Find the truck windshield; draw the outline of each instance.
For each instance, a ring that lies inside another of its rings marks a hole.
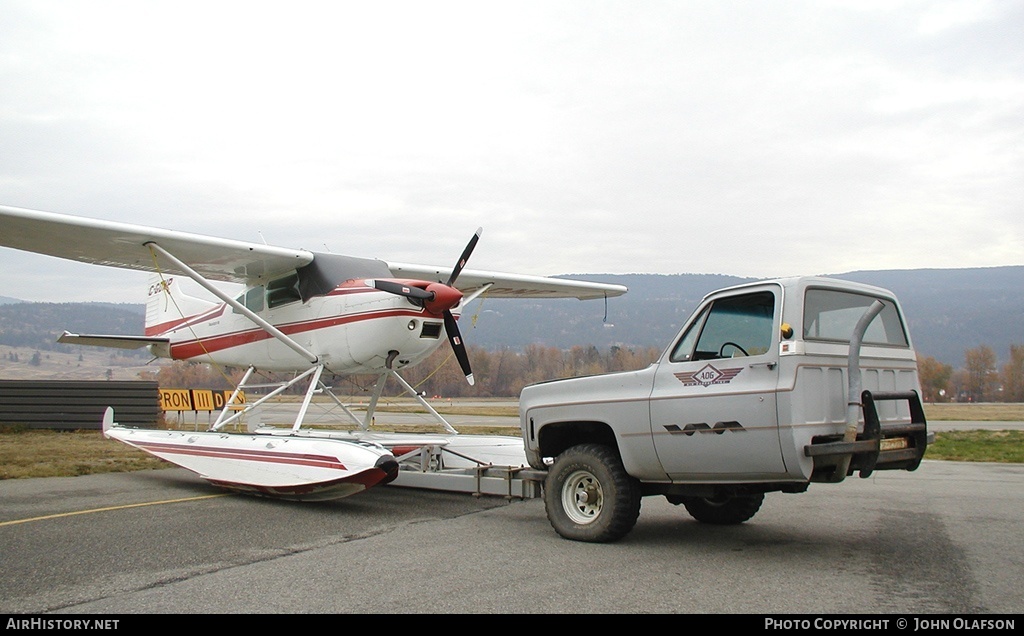
[[[876,297],[862,294],[826,289],[809,289],[806,291],[803,322],[803,337],[807,340],[818,340],[842,342],[849,342],[857,323]],[[893,301],[885,298],[876,298],[884,303],[884,308],[870,324],[863,338],[864,343],[905,347],[909,346],[904,325]]]

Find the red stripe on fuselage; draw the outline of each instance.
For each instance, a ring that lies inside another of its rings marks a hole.
[[[253,329],[240,332],[174,344],[171,347],[171,356],[176,359],[186,359],[220,351],[268,339],[272,337],[269,333],[260,329]],[[291,335],[328,328],[340,325],[376,319],[405,316],[414,317],[424,317],[424,311],[410,309],[394,309],[390,310],[344,315],[314,320],[275,326],[286,335]]]
[[[151,337],[167,335],[168,332],[222,316],[228,307],[227,303],[223,303],[213,308],[191,316],[170,320],[155,325],[145,326],[144,335]],[[366,287],[363,281],[350,281],[343,286],[339,286],[326,295],[335,296],[368,293],[377,293],[377,290]]]
[[[213,319],[222,315],[227,307],[227,304],[222,304],[212,309],[193,316],[169,321],[151,326],[146,326],[143,333],[148,337],[159,336],[163,335],[167,332],[193,324]]]

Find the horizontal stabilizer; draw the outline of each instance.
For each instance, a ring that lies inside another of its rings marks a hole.
[[[137,349],[150,345],[154,346],[154,355],[160,355],[157,351],[169,348],[169,339],[141,336],[117,335],[104,335],[74,334],[66,331],[57,339],[59,343],[79,345],[95,346],[125,349]]]

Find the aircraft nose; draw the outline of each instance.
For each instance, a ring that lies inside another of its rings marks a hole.
[[[453,287],[439,283],[433,283],[427,287],[427,291],[435,294],[432,300],[425,301],[424,305],[427,310],[433,314],[437,315],[441,315],[446,311],[452,308],[462,300],[463,294]]]

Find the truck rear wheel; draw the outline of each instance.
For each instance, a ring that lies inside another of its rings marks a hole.
[[[591,542],[613,542],[631,532],[639,515],[641,499],[639,482],[627,474],[617,453],[609,447],[596,444],[585,444],[570,448],[558,456],[545,481],[544,493],[545,507],[549,521],[554,529],[563,537],[571,540]]]
[[[720,525],[729,525],[742,523],[750,519],[757,513],[763,502],[764,494],[756,494],[754,495],[740,495],[711,498],[695,497],[683,497],[681,502],[691,516],[699,522]],[[674,503],[680,503],[680,501],[669,499]]]

